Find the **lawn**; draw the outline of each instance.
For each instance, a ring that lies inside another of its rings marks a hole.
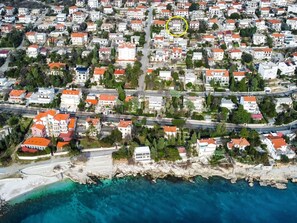
[[[107,143],[102,142],[102,141],[89,138],[85,137],[86,138],[83,138],[79,140],[80,142],[80,147],[81,145],[84,149],[93,148],[110,147],[111,147],[111,145]]]

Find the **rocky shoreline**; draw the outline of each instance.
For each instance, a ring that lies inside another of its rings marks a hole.
[[[120,178],[130,176],[140,176],[147,177],[153,180],[166,178],[169,176],[191,181],[195,177],[200,176],[206,179],[213,177],[221,177],[235,183],[239,180],[245,180],[250,186],[254,186],[254,182],[258,182],[262,186],[269,186],[281,189],[286,189],[286,186],[289,181],[297,182],[297,166],[293,165],[285,165],[274,167],[268,167],[261,165],[254,166],[237,163],[230,167],[222,166],[218,166],[214,167],[197,162],[185,163],[177,163],[159,162],[161,163],[145,164],[141,164],[129,165],[126,163],[114,164],[114,172],[113,177]]]

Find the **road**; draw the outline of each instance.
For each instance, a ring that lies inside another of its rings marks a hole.
[[[141,59],[142,69],[143,73],[142,74],[139,78],[139,82],[138,80],[139,85],[138,90],[140,91],[144,91],[145,89],[145,78],[147,71],[149,63],[149,58],[148,58],[150,50],[150,44],[151,38],[150,33],[150,29],[152,22],[152,13],[153,11],[151,6],[149,9],[147,24],[145,30],[146,36],[145,34],[145,39],[146,43],[144,44],[143,51],[142,50],[143,55]]]
[[[261,133],[280,131],[289,130],[293,130],[297,129],[297,121],[284,125],[279,126],[275,125],[259,124],[255,124],[239,125],[231,123],[226,123],[226,129],[231,131],[234,130],[238,131],[243,128],[253,129]],[[40,108],[28,107],[18,105],[0,104],[0,112],[11,112],[15,114],[21,114],[24,116],[30,116],[32,117],[37,114],[37,110],[44,110]],[[214,129],[220,123],[218,122],[203,121],[187,119],[185,125],[186,128],[193,129]],[[164,125],[172,125],[172,118],[161,118],[151,117],[137,116],[136,118],[139,120],[146,119],[147,121],[147,125],[153,125],[157,124]],[[121,115],[117,114],[115,115],[104,115],[101,119],[105,122],[118,122],[122,119],[131,119],[136,117],[131,115]],[[90,116],[97,114],[90,112],[76,112],[75,116],[81,119],[85,119]]]
[[[237,97],[244,96],[280,96],[280,97],[284,96],[288,96],[293,93],[297,93],[297,89],[293,89],[289,90],[276,92],[265,93],[264,91],[254,92],[210,92],[206,91],[202,92],[195,92],[179,91],[180,95],[191,95],[195,94],[197,96],[202,96],[202,97],[207,95],[210,94],[214,96],[220,97],[237,96]],[[168,95],[170,91],[168,90],[162,90],[158,91],[154,90],[125,90],[126,94],[129,95],[138,95],[143,96],[141,95],[154,96],[163,96],[163,97]],[[87,93],[98,94],[113,94],[117,95],[117,90],[115,89],[94,89],[80,88],[82,89],[84,93],[89,94]]]

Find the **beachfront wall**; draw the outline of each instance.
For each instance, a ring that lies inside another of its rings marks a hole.
[[[18,154],[18,159],[23,160],[35,160],[45,158],[50,158],[51,156],[51,154],[46,154],[48,155],[33,156],[19,156]],[[59,156],[66,155],[70,152],[66,151],[64,152],[54,153],[53,157],[54,156]]]

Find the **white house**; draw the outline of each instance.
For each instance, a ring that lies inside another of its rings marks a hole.
[[[60,106],[61,110],[63,110],[71,112],[76,112],[79,104],[82,97],[82,92],[79,90],[63,90],[62,93],[61,98],[61,102]]]
[[[55,96],[55,89],[53,88],[38,88],[38,91],[32,94],[28,101],[28,104],[33,104],[31,103],[38,104],[48,104],[52,102]]]
[[[193,55],[192,60],[202,60],[203,57],[202,52],[193,52]]]
[[[207,138],[209,139],[205,139],[197,140],[197,149],[196,147],[199,157],[203,157],[210,158],[214,153],[217,147],[217,144],[215,139],[213,138]]]
[[[76,32],[77,33],[72,33],[71,36],[72,45],[76,45],[81,46],[85,45],[88,41],[88,33]]]
[[[134,151],[134,155],[133,155],[135,162],[147,163],[151,161],[151,157],[150,148],[147,146],[143,146],[141,147],[136,147]]]
[[[161,96],[149,96],[148,99],[148,106],[149,110],[154,111],[159,111],[163,108],[164,104],[163,97]]]
[[[265,60],[270,60],[272,55],[272,49],[270,48],[256,48],[256,50],[255,48],[253,52],[254,58],[254,59],[258,60],[262,60],[267,59]]]
[[[208,69],[210,70],[206,70],[205,75],[205,80],[208,85],[213,79],[215,82],[219,82],[221,84],[229,84],[229,74],[228,70],[224,69]]]
[[[282,155],[286,155],[289,159],[293,159],[296,156],[294,152],[290,149],[288,145],[282,136],[278,135],[279,134],[271,133],[273,134],[268,134],[263,136],[261,140],[262,142],[263,143],[267,145],[267,149],[271,157],[276,160],[280,160]]]
[[[135,61],[136,55],[136,45],[132,43],[123,43],[119,45],[118,50],[118,62],[129,62],[131,63]]]
[[[281,112],[283,109],[282,110],[283,106],[284,105],[285,105],[289,107],[290,108],[294,107],[293,106],[293,102],[291,98],[289,97],[284,97],[282,98],[275,98],[275,106],[276,110]]]
[[[128,137],[131,137],[132,135],[132,130],[133,126],[132,121],[130,121],[120,120],[120,123],[118,125],[118,129],[122,134],[122,138],[124,139]]]
[[[259,33],[255,33],[253,36],[253,43],[254,45],[258,45],[265,44],[266,42],[266,36],[262,34]]]
[[[189,101],[193,103],[194,107],[194,108],[193,112],[197,112],[199,113],[203,112],[204,108],[205,98],[203,97],[187,96],[183,99],[185,100],[184,104],[187,105],[187,101]]]
[[[227,143],[227,147],[230,151],[231,150],[235,148],[238,148],[239,150],[243,150],[248,146],[250,146],[250,144],[245,138],[241,138],[239,139],[231,139],[231,142]]]
[[[172,79],[171,72],[172,71],[159,71],[159,77],[163,80],[171,80]]]
[[[277,76],[278,66],[272,62],[269,61],[269,62],[260,63],[259,66],[258,71],[260,75],[261,75],[264,80],[275,79]]]
[[[27,56],[30,57],[35,58],[39,55],[40,51],[39,46],[37,45],[33,45],[29,46],[26,52]]]
[[[89,78],[89,68],[83,67],[76,67],[75,70],[75,83],[78,84],[84,84]]]
[[[88,0],[88,6],[91,8],[98,8],[99,6],[99,1],[97,0]]]
[[[240,104],[243,106],[244,110],[245,110],[250,113],[255,114],[259,113],[259,108],[257,103],[256,98],[255,96],[242,96],[240,99]]]
[[[231,111],[232,110],[237,108],[236,104],[231,101],[233,100],[229,99],[222,98],[221,102],[220,107],[225,108],[226,108]]]
[[[163,126],[164,131],[165,135],[166,140],[167,139],[172,137],[176,137],[177,135],[177,127],[175,126]]]
[[[278,68],[281,72],[282,75],[291,76],[292,76],[296,73],[295,72],[297,65],[297,63],[289,61],[285,62],[281,62],[278,64]]]

